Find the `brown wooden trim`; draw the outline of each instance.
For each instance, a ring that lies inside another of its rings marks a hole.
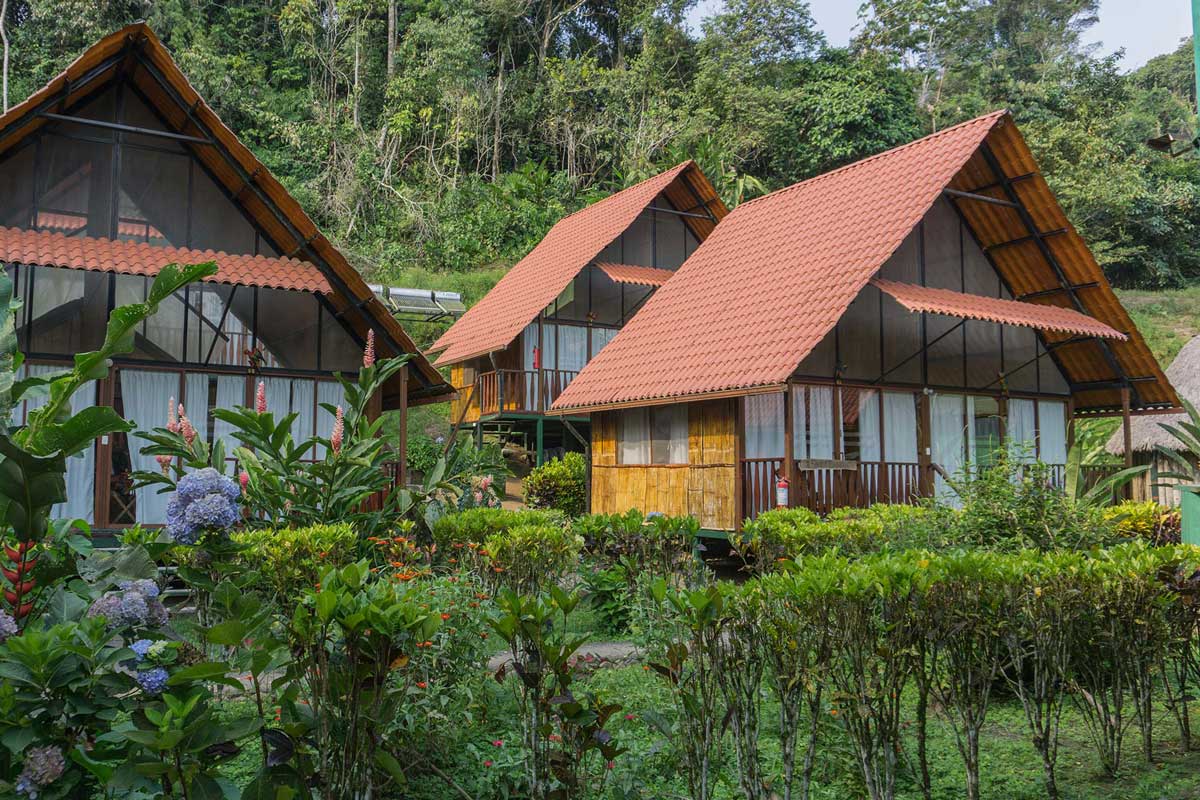
[[[735,518],[734,523],[735,532],[741,533],[743,522],[746,514],[744,492],[744,471],[740,466],[745,457],[745,397],[734,398],[735,428],[735,461],[739,466],[735,468],[734,505]]]
[[[547,409],[545,413],[549,416],[560,416],[583,415],[604,411],[705,401],[783,392],[787,383],[778,383],[745,389],[735,389],[716,392],[670,397],[597,404],[560,409]]]
[[[794,432],[794,417],[793,396],[794,386],[789,383],[783,395],[784,409],[784,457],[782,469],[789,485],[788,507],[795,507],[795,493],[789,490],[795,481]]]
[[[408,414],[408,407],[407,396],[409,368],[406,364],[400,371],[400,403],[398,408],[399,428],[397,482],[401,488],[407,485],[407,454],[408,438],[407,434]]]

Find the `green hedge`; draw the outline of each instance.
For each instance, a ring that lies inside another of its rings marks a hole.
[[[549,461],[531,471],[523,482],[525,503],[532,509],[555,509],[571,517],[581,515],[586,507],[586,464],[582,454],[572,452],[565,454],[562,458]]]
[[[484,554],[492,571],[492,580],[521,594],[531,594],[557,584],[577,567],[583,543],[582,537],[565,526],[541,523],[525,523],[499,531],[489,536],[484,543]]]
[[[297,528],[271,529],[248,529],[235,534],[233,540],[248,547],[245,557],[261,575],[261,590],[284,603],[298,597],[318,582],[320,574],[331,566],[342,566],[358,559],[359,535],[348,523]]]
[[[549,510],[510,510],[499,508],[473,508],[445,515],[436,521],[432,530],[433,539],[439,550],[444,552],[467,545],[482,545],[491,536],[518,526],[531,524],[561,527],[565,526],[565,519],[560,512]]]

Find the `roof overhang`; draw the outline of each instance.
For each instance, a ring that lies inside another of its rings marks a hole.
[[[662,286],[674,275],[674,271],[652,267],[608,262],[595,262],[594,266],[615,282],[656,288]]]
[[[193,264],[215,262],[219,272],[203,280],[208,282],[302,291],[329,295],[332,291],[323,273],[312,264],[289,258],[227,254],[210,250],[154,246],[149,243],[80,236],[70,236],[60,233],[0,228],[0,262],[154,277],[166,264]]]
[[[391,315],[342,253],[334,247],[261,161],[232,132],[190,84],[160,40],[143,21],[125,27],[99,40],[46,85],[0,117],[0,158],[42,127],[118,79],[126,81],[140,93],[182,144],[238,204],[272,246],[286,257],[310,263],[323,274],[332,290],[328,300],[360,342],[374,329],[381,356],[411,354],[407,380],[396,378],[383,389],[383,406],[388,409],[400,406],[400,392],[405,391],[409,405],[449,399],[455,391],[422,354],[397,320]]]
[[[1049,305],[968,294],[945,289],[927,287],[878,278],[873,278],[870,283],[891,297],[911,312],[925,312],[965,319],[973,319],[1087,337],[1097,337],[1126,341],[1128,336],[1087,315],[1072,309]]]

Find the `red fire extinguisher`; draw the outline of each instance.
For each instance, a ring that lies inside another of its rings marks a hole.
[[[780,476],[776,485],[776,500],[777,508],[783,509],[789,507],[789,482],[786,476]]]
[[[534,347],[533,352],[533,369],[537,370],[541,368],[541,352],[539,347]]]

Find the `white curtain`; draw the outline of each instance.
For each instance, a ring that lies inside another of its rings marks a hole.
[[[879,425],[880,419],[880,404],[879,393],[873,390],[857,390],[860,460],[868,462],[877,462],[881,460],[881,445]]]
[[[1062,465],[1067,463],[1067,453],[1066,404],[1060,401],[1038,400],[1038,411],[1040,459],[1044,463],[1054,465]]]
[[[916,395],[908,392],[884,392],[882,396],[884,419],[884,448],[887,461],[891,463],[917,463],[918,457]]]
[[[1006,434],[1010,456],[1015,460],[1022,463],[1030,463],[1037,459],[1034,401],[1025,399],[1009,399],[1007,405]]]
[[[784,394],[780,393],[751,395],[745,397],[745,423],[744,427],[745,441],[745,458],[750,459],[773,458],[783,458],[785,441],[784,402]]]
[[[957,476],[962,469],[965,455],[965,431],[971,427],[965,424],[964,415],[964,399],[962,395],[944,394],[935,394],[932,399],[931,410],[931,438],[932,460],[953,477]],[[940,475],[935,476],[935,491],[939,498],[952,502],[955,495]]]
[[[685,404],[650,408],[650,415],[652,426],[652,443],[651,462],[657,464],[688,464],[688,408]]]
[[[635,409],[618,412],[618,463],[625,465],[637,465],[650,463],[650,444],[647,413],[645,409]]]
[[[592,355],[593,357],[603,349],[619,333],[619,329],[611,328],[601,328],[597,327],[592,329],[591,333],[592,337]]]
[[[168,421],[168,402],[171,397],[177,397],[179,392],[179,377],[176,373],[121,369],[119,373],[125,420],[133,422],[138,430],[147,430],[157,427],[165,427]],[[158,487],[152,486],[135,489],[136,509],[136,521],[140,523],[159,524],[166,522],[166,508],[170,493],[157,494]],[[130,459],[134,470],[155,471],[160,469],[154,456],[141,454],[142,441],[130,435],[129,440]],[[188,409],[189,419],[192,412]]]
[[[531,370],[535,369],[535,361],[534,354],[535,350],[538,346],[538,327],[536,321],[525,328],[522,335],[523,353],[523,370]]]
[[[186,374],[184,381],[185,389],[183,401],[188,418],[203,440],[210,443],[209,434],[209,375],[198,373]]]
[[[559,360],[558,369],[578,372],[587,364],[588,328],[580,326],[562,325],[559,328]]]
[[[328,404],[334,406],[344,406],[344,389],[340,383],[328,381],[320,381],[316,383],[317,400],[318,404],[316,424],[316,435],[328,439],[331,435],[335,419],[335,415],[320,407],[321,404]],[[325,455],[325,446],[317,444],[317,459],[323,459]]]
[[[228,410],[245,405],[245,378],[231,375],[217,375],[216,407]],[[214,426],[213,439],[223,441],[227,458],[231,455],[233,450],[241,444],[234,435],[234,427],[229,423],[219,419],[214,419]]]
[[[292,400],[291,411],[297,413],[297,418],[292,422],[291,430],[294,441],[298,443],[313,436],[315,428],[315,382],[310,379],[294,379],[292,383]],[[312,457],[311,451],[306,457]]]
[[[55,518],[84,519],[90,524],[94,522],[95,462],[95,442],[80,453],[67,459],[66,491],[68,500],[52,507],[51,516]],[[72,414],[77,414],[84,409],[95,405],[95,384],[88,384],[78,390],[72,397],[70,403]],[[61,372],[65,367],[50,365],[29,365],[26,369],[28,375],[37,376]],[[44,405],[48,397],[43,395],[26,401],[26,411],[31,411]],[[162,407],[167,408],[165,400]]]
[[[810,386],[809,391],[810,404],[808,430],[808,459],[834,459],[834,433],[833,386]]]

